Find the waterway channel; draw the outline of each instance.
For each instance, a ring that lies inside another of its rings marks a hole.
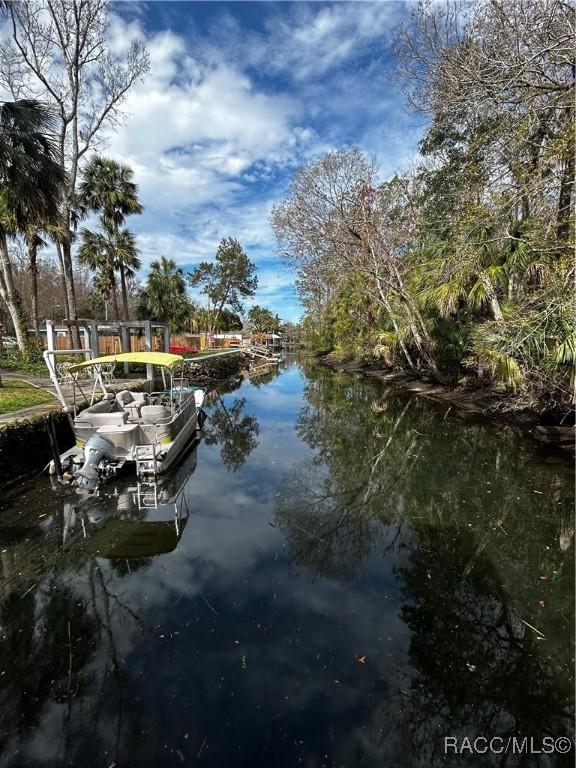
[[[386,390],[381,383],[329,370],[308,359],[289,358],[267,375],[235,381],[210,408],[204,435],[172,476],[156,487],[140,486],[126,477],[86,500],[42,477],[0,499],[0,767],[160,768],[189,765],[210,768],[364,768],[503,765],[572,766],[573,754],[446,754],[446,739],[532,737],[536,749],[545,737],[573,739],[574,643],[574,497],[570,467],[507,427],[483,424],[427,401]]]

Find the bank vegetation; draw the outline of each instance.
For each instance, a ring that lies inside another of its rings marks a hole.
[[[302,325],[310,348],[370,360],[453,383],[466,381],[500,390],[507,398],[525,407],[566,409],[573,401],[576,331],[574,321],[574,6],[559,0],[482,1],[473,3],[421,4],[413,11],[411,22],[399,30],[394,44],[408,103],[427,117],[427,128],[420,144],[420,163],[408,172],[383,180],[374,159],[355,148],[336,149],[316,159],[293,176],[288,198],[273,210],[272,223],[285,260],[298,271],[297,288],[306,312]]]

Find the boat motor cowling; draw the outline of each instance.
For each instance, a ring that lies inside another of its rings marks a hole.
[[[87,441],[84,448],[84,465],[75,473],[76,487],[79,491],[88,493],[92,492],[100,481],[115,474],[117,463],[114,451],[114,446],[111,441],[98,434],[94,434]]]

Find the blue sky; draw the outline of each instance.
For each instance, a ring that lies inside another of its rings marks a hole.
[[[136,232],[144,266],[163,254],[176,260],[186,271],[199,261],[213,258],[220,239],[229,236],[238,238],[257,265],[260,285],[254,301],[275,310],[284,319],[296,320],[301,312],[293,286],[294,275],[281,263],[269,222],[270,208],[285,197],[289,180],[298,167],[331,148],[355,145],[377,157],[384,178],[408,166],[416,155],[423,119],[407,111],[394,71],[395,64],[390,49],[391,36],[398,23],[408,20],[413,3],[387,2],[290,3],[212,2],[113,3],[109,43],[120,54],[134,37],[147,41],[151,56],[151,71],[145,82],[132,89],[125,103],[126,123],[108,135],[106,153],[132,165],[145,209],[142,216],[132,218],[128,225]]]

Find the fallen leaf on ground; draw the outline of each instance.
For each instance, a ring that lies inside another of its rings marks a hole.
[[[364,664],[366,663],[366,657],[365,655],[360,657],[359,656],[358,661],[359,663]]]

